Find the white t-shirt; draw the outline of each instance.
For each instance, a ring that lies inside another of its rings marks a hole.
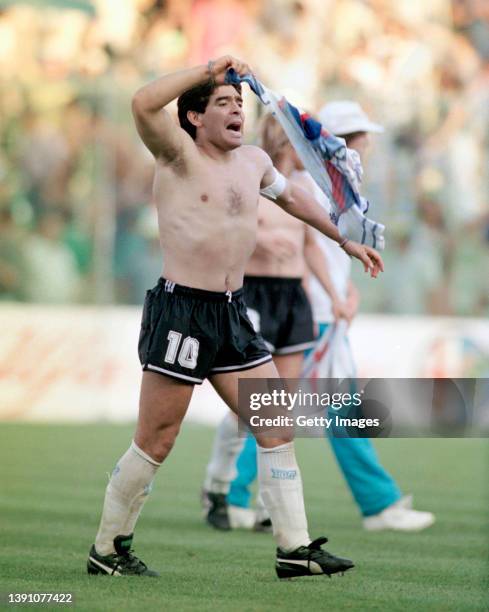
[[[339,298],[345,300],[347,296],[349,282],[351,271],[351,259],[339,246],[336,242],[328,238],[315,229],[314,231],[315,237],[324,255],[331,279]],[[320,284],[313,275],[311,275],[309,296],[310,296],[314,319],[316,322],[329,323],[334,321],[331,299]],[[314,187],[314,198],[330,212],[330,204],[327,197],[311,178],[311,182]]]

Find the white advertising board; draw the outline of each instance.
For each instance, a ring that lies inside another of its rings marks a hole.
[[[120,422],[136,419],[141,371],[137,353],[140,313],[138,307],[48,307],[14,304],[1,304],[0,312],[0,420],[79,422],[105,421]],[[489,321],[483,320],[371,316],[359,316],[350,334],[360,377],[489,377]],[[216,423],[227,408],[207,382],[196,387],[187,418],[198,422]]]

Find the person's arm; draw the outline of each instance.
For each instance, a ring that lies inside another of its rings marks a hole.
[[[147,147],[156,158],[160,158],[163,162],[172,163],[182,157],[185,142],[190,143],[191,139],[189,135],[177,125],[168,111],[164,107],[187,90],[210,79],[210,72],[206,66],[200,66],[173,73],[160,78],[146,85],[137,91],[132,100],[132,109],[135,122],[139,135]]]
[[[231,56],[223,56],[214,62],[210,62],[207,66],[202,65],[168,74],[144,86],[137,91],[132,100],[132,109],[136,125],[142,140],[155,157],[161,157],[163,161],[172,162],[180,157],[184,144],[192,142],[190,136],[175,123],[170,115],[164,108],[173,100],[177,98],[187,90],[202,83],[212,80],[218,85],[223,85],[226,71],[232,67],[241,75],[251,72],[249,66]]]
[[[267,155],[268,161],[265,165],[265,169],[261,183],[262,192],[271,186],[276,185],[276,189],[281,193],[276,193],[274,198],[276,202],[283,210],[310,225],[339,244],[347,254],[358,259],[363,263],[365,272],[369,272],[373,278],[377,277],[378,273],[384,269],[383,261],[379,253],[372,248],[341,237],[338,229],[330,219],[329,215],[323,207],[309,194],[303,189],[284,179],[285,183],[277,178],[277,173]]]
[[[327,263],[323,254],[313,234],[313,230],[309,227],[306,227],[306,233],[304,247],[304,259],[309,269],[317,279],[330,298],[332,303],[332,310],[335,320],[342,318],[346,318],[346,311],[343,304],[340,300],[330,276]]]

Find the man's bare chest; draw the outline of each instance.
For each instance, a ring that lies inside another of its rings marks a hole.
[[[200,213],[203,217],[212,218],[222,215],[230,218],[243,216],[256,215],[261,178],[257,169],[250,163],[236,164],[226,167],[210,163],[198,163],[191,165],[188,172],[183,175],[176,175],[163,171],[157,172],[154,188],[154,196],[156,201],[162,208],[167,209],[171,208],[175,213],[188,214]]]
[[[245,215],[251,212],[256,213],[259,194],[259,177],[253,173],[240,172],[238,168],[235,173],[225,173],[213,172],[206,173],[194,184],[198,195],[197,200],[202,209],[211,211],[222,212],[231,217]]]

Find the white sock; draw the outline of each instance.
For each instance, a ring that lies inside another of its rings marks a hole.
[[[101,521],[95,542],[95,550],[103,556],[115,552],[113,541],[117,535],[130,535],[133,531],[142,508],[151,490],[153,478],[160,464],[154,460],[137,446],[133,440],[130,447],[118,462],[110,478],[106,491]]]
[[[256,500],[256,522],[260,523],[268,519],[270,519],[270,515],[266,508],[260,491],[259,490]]]
[[[304,504],[301,475],[295,457],[294,444],[290,442],[271,449],[258,447],[258,462],[259,488],[263,501],[272,521],[273,531],[279,547],[285,551],[291,551],[301,546],[307,546],[311,541],[308,534],[307,521]]]
[[[204,483],[204,489],[211,492],[227,494],[231,483],[237,475],[236,464],[237,458],[243,447],[245,441],[245,437],[240,436],[238,432],[238,420],[236,416],[229,411],[219,425],[216,432],[211,457],[206,469],[206,475]]]

